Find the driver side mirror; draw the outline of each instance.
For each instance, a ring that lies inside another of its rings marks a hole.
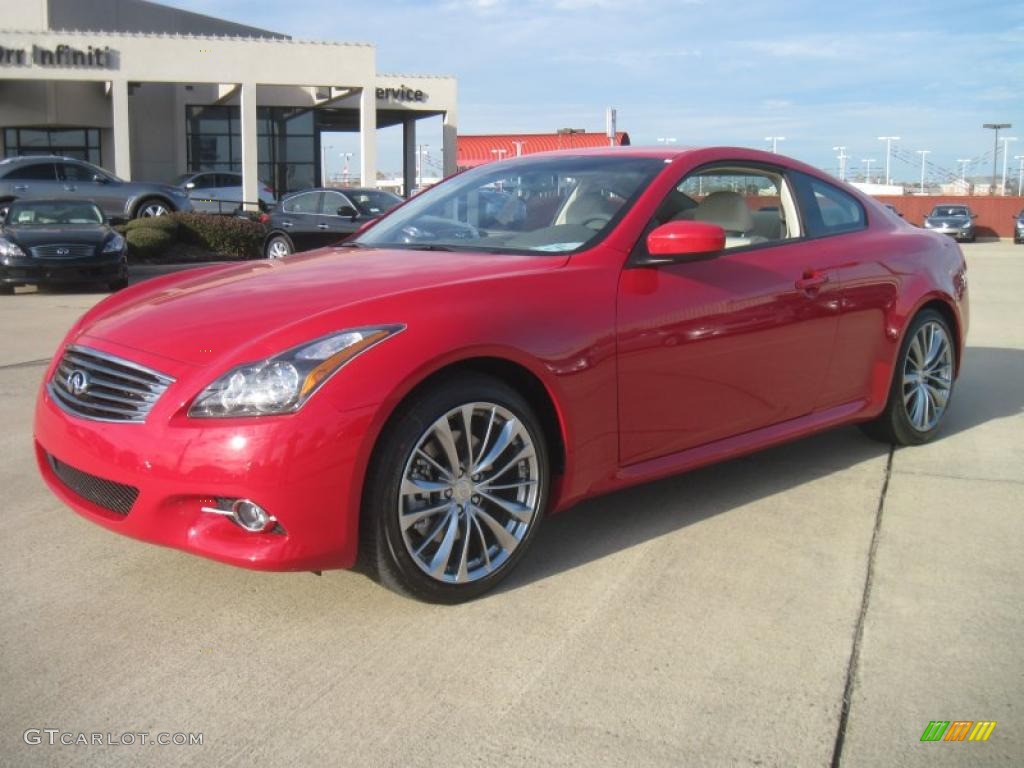
[[[102,184],[106,184],[110,181],[108,178],[98,173],[93,175],[92,180],[93,182]]]
[[[354,207],[347,205],[342,205],[337,210],[337,215],[341,217],[348,217],[354,220],[359,216],[358,211]]]
[[[196,186],[195,182],[191,181],[189,182],[188,182],[184,185],[185,189],[189,190],[193,190],[197,187]]]
[[[707,222],[681,220],[668,222],[657,227],[647,237],[647,249],[650,256],[646,263],[651,264],[683,262],[714,256],[725,248],[726,233],[723,228]]]

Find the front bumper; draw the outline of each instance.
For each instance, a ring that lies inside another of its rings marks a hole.
[[[973,227],[964,227],[960,228],[952,227],[925,227],[931,231],[953,237],[958,241],[971,240],[974,238],[974,231]]]
[[[33,285],[63,283],[90,282],[108,282],[127,278],[127,262],[125,253],[117,253],[108,255],[66,259],[25,257],[4,258],[0,265],[0,284],[28,284]]]
[[[35,411],[35,446],[39,471],[53,492],[83,517],[121,534],[242,567],[272,571],[315,570],[350,567],[355,562],[364,441],[374,407],[341,413],[325,398],[314,397],[300,412],[285,416],[244,419],[189,419],[185,414],[188,400],[209,377],[209,370],[178,364],[178,370],[168,370],[168,362],[106,346],[105,352],[165,371],[176,378],[142,424],[91,421],[65,412],[52,400],[43,383]],[[224,516],[200,511],[224,498],[246,498],[255,501],[277,518],[280,528],[263,533],[249,533]]]

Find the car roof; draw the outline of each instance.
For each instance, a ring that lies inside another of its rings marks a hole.
[[[58,160],[65,161],[82,162],[84,163],[89,162],[78,158],[74,158],[66,156],[54,155],[21,155],[8,157],[0,160],[0,165],[11,164],[15,164],[20,162],[41,161],[53,161]]]
[[[100,206],[92,200],[87,199],[61,198],[56,197],[52,198],[23,198],[10,201],[7,205],[23,205],[46,204],[57,204],[72,205],[87,204],[98,208]]]

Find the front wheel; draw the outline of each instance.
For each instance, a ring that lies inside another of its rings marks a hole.
[[[421,392],[399,412],[382,436],[368,474],[364,496],[362,557],[372,572],[385,585],[401,593],[432,602],[453,604],[469,600],[491,589],[513,569],[537,531],[546,504],[549,468],[544,433],[530,405],[514,390],[494,378],[467,373]]]
[[[168,215],[171,211],[170,206],[162,200],[155,198],[150,198],[142,202],[138,207],[136,214],[136,218],[154,217]]]
[[[913,320],[901,346],[885,410],[875,421],[862,426],[869,436],[891,444],[916,445],[928,442],[936,436],[952,396],[956,366],[954,336],[945,318],[936,310],[926,309],[919,313]]]

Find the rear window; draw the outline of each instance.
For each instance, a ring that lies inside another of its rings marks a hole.
[[[53,163],[31,163],[14,168],[4,176],[5,179],[12,180],[56,181],[56,171]]]

